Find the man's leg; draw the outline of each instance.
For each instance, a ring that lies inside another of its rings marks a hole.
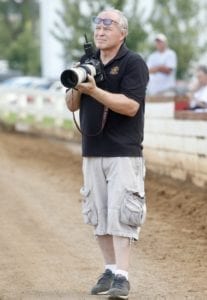
[[[101,236],[97,236],[97,241],[102,253],[103,259],[104,259],[105,269],[104,273],[100,276],[98,281],[91,291],[91,294],[107,294],[113,282],[115,275],[116,266],[114,249],[113,244],[113,237],[109,235],[105,235]]]
[[[126,272],[128,272],[129,264],[130,246],[130,239],[126,237],[113,236],[113,246],[115,254],[115,259],[117,267],[117,270],[122,270]]]
[[[130,239],[126,237],[117,236],[113,236],[113,240],[115,256],[116,260],[117,268],[113,282],[111,287],[108,293],[111,297],[111,298],[124,299],[128,299],[128,296],[130,288],[130,284],[128,280],[129,257],[130,255]]]
[[[128,278],[129,259],[130,253],[130,239],[125,237],[113,236],[109,235],[106,235],[102,236],[97,236],[97,240],[103,256],[105,265],[116,265],[117,270],[122,270],[124,275]]]
[[[115,253],[114,250],[113,237],[110,235],[104,235],[102,236],[97,236],[97,240],[103,256],[105,265],[115,265],[116,263]]]

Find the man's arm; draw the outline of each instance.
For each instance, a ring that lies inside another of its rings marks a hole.
[[[88,75],[88,82],[79,84],[77,87],[78,91],[89,95],[113,111],[118,113],[132,117],[135,116],[140,106],[138,102],[122,94],[116,94],[109,92],[97,87],[94,79],[92,76]]]
[[[81,92],[75,89],[71,89],[67,91],[66,96],[66,104],[69,110],[73,112],[78,110],[80,108],[80,104]]]
[[[171,73],[173,69],[169,67],[162,65],[158,66],[157,66],[149,68],[149,73],[153,74],[154,73],[160,72],[165,74],[169,74]]]

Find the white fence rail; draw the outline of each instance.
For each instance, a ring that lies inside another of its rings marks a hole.
[[[144,152],[148,168],[160,173],[169,175],[175,178],[185,180],[189,178],[197,185],[202,186],[207,185],[207,120],[201,120],[175,119],[175,106],[174,99],[171,100],[167,99],[165,103],[162,98],[162,101],[151,102],[147,100],[146,107],[145,129]],[[72,114],[68,110],[65,103],[65,97],[64,93],[32,90],[24,89],[14,90],[8,90],[0,88],[0,114],[16,113],[21,119],[32,115],[36,121],[40,121],[47,117],[54,118],[56,126],[61,126],[65,120],[72,120]]]
[[[170,175],[170,176],[184,180],[190,178],[196,185],[203,186],[207,184],[207,121],[203,120],[181,120],[175,119],[174,102],[172,98],[172,101],[167,103],[156,103],[146,102],[146,109],[145,131],[144,150],[148,168],[160,173]]]
[[[58,124],[62,124],[66,120],[72,120],[72,115],[67,108],[65,102],[65,95],[61,92],[52,92],[46,90],[20,89],[13,89],[15,88],[9,90],[5,88],[0,88],[0,110],[1,114],[16,113],[20,118],[24,118],[28,116],[33,116],[37,121],[41,121],[43,118],[48,117],[54,118]]]

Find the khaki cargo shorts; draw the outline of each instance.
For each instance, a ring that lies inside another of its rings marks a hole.
[[[82,210],[84,218],[84,222],[94,226],[94,231],[95,235],[107,235],[105,234],[127,237],[137,240],[139,237],[139,233],[141,226],[145,221],[146,213],[145,191],[144,187],[145,169],[144,159],[141,157],[84,157],[82,169],[83,171],[83,186],[80,191],[83,198],[82,206]]]

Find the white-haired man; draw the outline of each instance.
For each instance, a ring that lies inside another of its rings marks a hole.
[[[144,180],[145,168],[142,153],[145,96],[148,79],[148,69],[142,57],[126,48],[125,41],[128,31],[128,22],[122,12],[113,9],[100,12],[93,20],[95,26],[94,35],[95,44],[98,50],[96,54],[98,59],[102,62],[105,75],[103,80],[97,83],[93,76],[88,75],[88,81],[79,84],[67,92],[66,101],[69,110],[74,111],[80,108],[80,121],[82,133],[83,178],[85,183],[81,191],[83,198],[83,211],[85,222],[94,226],[94,231],[104,259],[105,270],[91,291],[92,295],[103,294],[122,299],[127,299],[130,287],[128,277],[130,246],[132,240],[137,240],[139,236],[139,230],[145,219],[146,209],[144,186]],[[83,56],[80,63],[84,63]]]

